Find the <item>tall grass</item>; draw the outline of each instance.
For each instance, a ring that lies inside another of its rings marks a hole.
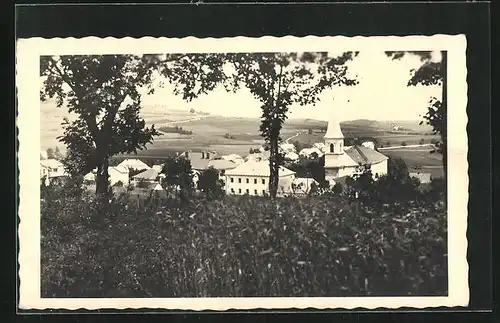
[[[89,196],[74,198],[55,195],[42,202],[41,224],[42,228],[42,297],[186,297],[343,296],[366,296],[447,295],[446,210],[442,204],[414,205],[401,212],[387,207],[376,212],[365,206],[333,198],[313,197],[307,199],[287,198],[276,200],[249,196],[229,197],[216,201],[209,201],[199,198],[181,209],[175,201],[158,197],[134,200],[125,195],[113,201],[104,210]]]

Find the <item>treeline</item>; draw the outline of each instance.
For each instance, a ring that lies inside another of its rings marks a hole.
[[[174,127],[169,126],[165,126],[159,128],[160,131],[166,133],[175,133],[185,135],[192,135],[193,133],[192,131],[183,129],[182,127],[178,126],[172,126]]]

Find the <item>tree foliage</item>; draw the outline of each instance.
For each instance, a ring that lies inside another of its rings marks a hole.
[[[206,169],[201,172],[199,176],[197,186],[198,184],[198,189],[202,192],[210,199],[221,197],[223,194],[224,181],[219,178],[219,171],[212,167]]]
[[[58,139],[65,144],[71,152],[70,157],[77,157],[82,173],[88,172],[97,167],[96,193],[105,193],[108,189],[108,173],[109,157],[121,153],[135,153],[140,149],[145,149],[147,143],[151,143],[154,136],[158,134],[154,127],[146,127],[145,122],[139,115],[141,104],[141,97],[139,89],[150,84],[152,72],[151,68],[156,61],[155,56],[113,55],[91,56],[70,55],[72,56],[43,56],[40,60],[40,74],[43,80],[43,84],[40,95],[42,100],[55,99],[57,106],[67,108],[70,113],[76,114],[77,118],[73,122],[66,119],[63,125],[64,133]]]
[[[191,163],[188,159],[182,156],[178,157],[168,157],[165,162],[162,172],[165,176],[164,183],[168,186],[173,187],[178,193],[178,197],[182,205],[188,202],[194,191],[193,174]]]

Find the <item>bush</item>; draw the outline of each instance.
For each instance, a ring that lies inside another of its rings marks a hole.
[[[407,146],[406,142],[402,142],[401,145],[401,146],[405,147],[403,146]]]
[[[137,188],[145,188],[149,187],[149,182],[147,180],[140,178],[137,182]]]
[[[151,196],[139,200],[125,194],[113,200],[103,211],[97,208],[95,199],[88,195],[82,197],[56,196],[41,203],[41,285],[42,297],[228,297],[303,296],[307,297],[358,296],[423,296],[447,294],[447,267],[446,208],[440,203],[424,206],[414,206],[403,214],[390,209],[378,211],[366,205],[350,204],[329,197],[289,198],[274,200],[262,197],[240,196],[227,196],[220,200],[208,201],[203,197],[193,198],[190,204],[182,208],[173,200]]]
[[[113,187],[123,187],[124,185],[125,184],[121,181],[116,181],[118,182],[114,183]]]

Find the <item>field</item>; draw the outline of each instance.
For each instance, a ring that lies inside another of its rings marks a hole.
[[[390,157],[398,158],[402,158],[405,162],[409,168],[410,172],[415,172],[419,171],[425,173],[431,173],[433,177],[442,177],[444,176],[442,164],[442,156],[437,153],[431,153],[431,150],[427,148],[396,148],[398,149],[383,150],[383,154]]]
[[[193,297],[338,296],[426,296],[447,294],[446,223],[446,212],[442,204],[409,206],[400,210],[391,209],[375,211],[367,207],[325,197],[312,197],[308,199],[288,198],[274,201],[264,198],[243,196],[214,201],[199,199],[181,208],[175,201],[161,198],[131,199],[125,195],[104,208],[88,196],[77,198],[55,191],[45,198],[41,205],[41,297]]]

